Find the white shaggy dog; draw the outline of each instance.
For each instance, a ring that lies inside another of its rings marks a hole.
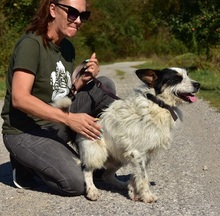
[[[145,202],[146,203],[154,202],[158,199],[150,190],[149,185],[149,181],[146,168],[153,154],[160,148],[167,148],[171,140],[171,131],[175,124],[176,119],[180,116],[180,110],[176,107],[184,101],[190,103],[195,101],[195,93],[201,88],[199,83],[189,78],[185,69],[177,68],[169,68],[161,71],[149,69],[141,69],[136,71],[137,76],[145,83],[135,90],[133,95],[123,100],[116,100],[101,114],[99,123],[104,131],[103,136],[100,140],[91,141],[82,136],[78,140],[78,145],[83,168],[86,186],[86,195],[89,200],[97,200],[99,197],[99,192],[93,182],[93,171],[101,168],[105,166],[106,170],[102,177],[105,181],[114,185],[119,188],[126,188],[128,184],[129,196],[132,200]],[[128,164],[133,165],[133,172],[129,183],[119,181],[115,176],[115,172],[123,166]]]

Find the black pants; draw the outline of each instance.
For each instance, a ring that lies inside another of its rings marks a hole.
[[[79,195],[83,194],[85,189],[83,176],[81,166],[76,161],[78,156],[67,144],[68,141],[76,136],[72,130],[60,125],[52,125],[49,127],[38,127],[29,132],[16,135],[12,135],[4,134],[3,137],[4,143],[13,158],[22,165],[29,168],[35,172],[46,184],[57,192],[63,195]],[[95,117],[100,113],[102,109],[112,103],[114,99],[113,99],[107,95],[92,82],[89,82],[77,95],[71,106],[71,112],[80,113],[87,113]],[[112,81],[105,77],[100,77],[99,80],[115,94],[115,86]]]

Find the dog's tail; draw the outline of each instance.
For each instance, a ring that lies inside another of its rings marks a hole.
[[[53,106],[60,109],[65,110],[63,109],[68,109],[70,106],[72,102],[70,98],[66,97],[62,97],[64,98],[60,98],[56,100],[52,103],[52,107]]]

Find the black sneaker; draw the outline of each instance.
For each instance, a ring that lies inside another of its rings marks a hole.
[[[104,174],[105,170],[103,167],[102,169],[98,169],[93,172],[93,180],[96,181],[103,181],[102,176]]]
[[[35,181],[34,176],[35,176],[33,172],[32,172],[27,168],[18,162],[11,156],[10,157],[12,166],[13,182],[16,187],[20,189],[29,189],[33,188],[37,186],[37,182]]]
[[[103,167],[102,169],[98,169],[93,172],[93,180],[96,181],[103,181],[102,176],[104,174],[105,170]],[[115,178],[119,179],[118,180],[126,182],[127,181],[130,179],[130,173],[129,175],[125,175],[119,176],[116,174],[115,173]]]

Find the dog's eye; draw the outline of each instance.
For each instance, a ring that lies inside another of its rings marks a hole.
[[[182,75],[178,73],[175,75],[178,77],[182,77]]]
[[[177,74],[174,78],[175,81],[180,82],[182,81],[183,77],[179,74]]]
[[[173,86],[179,83],[181,83],[181,82],[183,78],[180,74],[176,74],[171,77],[170,78],[167,83],[169,86]]]

